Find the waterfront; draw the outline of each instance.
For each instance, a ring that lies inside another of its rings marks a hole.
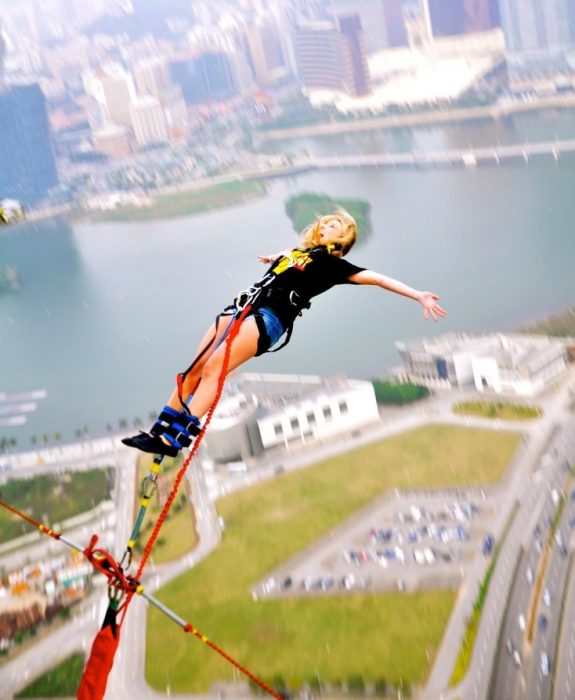
[[[11,393],[46,388],[49,394],[24,426],[2,432],[17,437],[21,450],[29,445],[29,436],[58,433],[71,440],[76,430],[87,426],[92,434],[100,434],[123,418],[148,420],[148,413],[161,405],[177,372],[186,367],[196,343],[217,312],[264,271],[255,256],[282,249],[297,239],[283,210],[286,197],[302,191],[326,192],[333,197],[361,197],[371,202],[374,233],[349,256],[353,262],[376,269],[418,287],[438,291],[450,316],[439,324],[425,323],[418,307],[413,302],[372,289],[338,288],[313,301],[313,308],[298,320],[290,346],[278,353],[253,360],[249,371],[331,374],[342,373],[362,378],[380,375],[399,362],[393,341],[455,330],[507,330],[573,303],[572,262],[575,258],[573,185],[575,165],[567,160],[555,163],[551,161],[470,169],[314,172],[270,182],[266,197],[228,209],[162,222],[67,225],[63,220],[30,224],[0,232],[0,263],[18,267],[23,289],[0,296],[0,391]],[[459,127],[410,133],[378,133],[354,139],[316,140],[294,146],[328,154],[389,150],[389,139],[419,148],[488,143],[493,134],[480,125],[470,130]],[[552,122],[504,125],[501,142],[520,142],[519,135],[572,137],[574,131],[561,116]]]

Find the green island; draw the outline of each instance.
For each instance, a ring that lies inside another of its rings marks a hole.
[[[540,320],[526,325],[519,328],[520,332],[537,334],[541,334],[559,337],[570,337],[575,336],[575,304],[565,309]]]
[[[46,524],[52,525],[91,509],[110,496],[111,490],[111,471],[106,469],[93,469],[83,472],[69,472],[57,475],[40,475],[30,479],[21,479],[9,480],[2,488],[2,500],[42,522],[47,514],[51,522]],[[34,531],[32,526],[3,508],[0,512],[0,543]]]
[[[426,681],[456,597],[456,591],[435,590],[409,594],[391,593],[252,600],[249,587],[390,488],[427,488],[466,484],[487,484],[499,481],[520,441],[519,434],[440,425],[423,427],[326,460],[308,468],[289,473],[218,501],[218,510],[225,523],[222,544],[198,566],[169,583],[157,594],[161,601],[269,683],[281,677],[292,691],[306,683],[313,684],[319,675],[325,684],[360,676],[367,682],[420,685]],[[234,681],[233,669],[207,647],[197,643],[155,609],[148,610],[145,677],[154,689],[179,693],[206,692],[216,681]],[[169,658],[162,652],[169,647]]]
[[[194,511],[191,507],[184,483],[172,505],[149,559],[156,564],[166,563],[180,558],[193,549],[198,543]],[[158,487],[150,500],[144,522],[134,549],[136,556],[141,555],[175,479],[177,473],[182,463],[182,457],[176,459],[166,458],[162,463],[162,472],[158,478]],[[149,472],[153,457],[145,454],[140,460],[138,467],[139,484]]]
[[[232,206],[242,203],[254,198],[264,196],[267,190],[264,182],[253,180],[240,181],[236,180],[208,187],[204,189],[162,196],[155,196],[151,205],[146,207],[124,206],[114,210],[91,213],[87,215],[91,220],[100,221],[128,222],[151,221],[181,217]]]
[[[75,653],[56,666],[37,678],[14,696],[16,698],[70,698],[75,696],[82,674],[84,663],[84,656],[80,653]]]
[[[542,413],[541,409],[535,406],[498,401],[468,401],[456,404],[453,408],[453,413],[461,415],[472,415],[487,418],[509,420],[527,420],[540,417]]]
[[[370,215],[371,206],[366,200],[354,199],[340,199],[334,200],[330,195],[307,192],[303,192],[289,198],[285,203],[285,210],[292,223],[294,230],[299,234],[319,216],[333,213],[338,207],[342,207],[350,213],[356,220],[358,231],[358,243],[365,239],[372,233],[372,225]]]

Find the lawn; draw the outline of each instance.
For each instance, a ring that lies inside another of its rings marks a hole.
[[[155,197],[152,205],[148,207],[140,207],[126,206],[113,211],[98,213],[90,216],[99,221],[149,221],[160,220],[189,215],[236,205],[256,197],[260,197],[266,194],[265,184],[260,181],[232,181],[200,190]]]
[[[542,413],[541,409],[535,406],[498,401],[494,402],[486,401],[469,401],[456,404],[453,409],[454,413],[462,415],[471,415],[489,418],[507,420],[527,420],[540,417]]]
[[[69,698],[75,696],[81,677],[84,665],[84,656],[80,652],[69,657],[60,664],[36,679],[21,691],[14,696],[17,698]]]
[[[166,563],[180,558],[193,549],[198,543],[194,512],[189,503],[184,480],[174,501],[153,548],[150,560],[156,564]],[[163,493],[165,498],[176,476],[182,460],[165,459],[162,465],[162,472],[159,477],[158,482],[160,489],[156,490],[151,498],[135,550],[137,559],[142,552],[155,524],[160,512],[159,491]],[[139,461],[139,484],[149,471],[152,460],[151,456],[145,455]]]
[[[85,472],[71,472],[60,475],[42,475],[29,479],[11,479],[2,487],[0,499],[40,521],[52,525],[91,509],[107,498],[110,492],[110,481],[107,469],[93,469]],[[0,509],[0,543],[5,542],[15,537],[35,531],[33,526],[7,511]]]
[[[358,675],[372,681],[383,677],[391,683],[403,679],[416,686],[424,682],[440,642],[455,599],[455,591],[437,591],[413,594],[368,594],[306,599],[252,601],[249,586],[386,490],[396,487],[434,487],[491,482],[500,480],[521,437],[516,434],[442,426],[425,427],[330,459],[301,471],[290,473],[219,501],[218,508],[226,523],[222,545],[202,564],[173,581],[158,594],[161,600],[266,681],[281,674],[293,689],[319,675],[326,682]],[[187,635],[153,608],[148,615],[146,678],[153,687],[164,691],[169,683],[172,692],[205,692],[214,681],[234,679],[234,670],[209,649]]]

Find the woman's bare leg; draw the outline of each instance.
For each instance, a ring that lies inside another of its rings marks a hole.
[[[198,358],[205,348],[207,348],[202,356],[196,363],[183,382],[182,393],[182,400],[186,401],[189,395],[193,392],[201,377],[204,366],[227,329],[233,317],[230,315],[220,315],[216,330],[216,323],[212,324],[201,341],[195,353],[193,362]],[[177,386],[173,391],[167,403],[171,407],[178,411],[182,409],[178,394]]]
[[[220,346],[209,358],[204,365],[200,381],[188,406],[190,413],[199,418],[203,417],[207,412],[215,399],[223,365],[227,342],[225,340]],[[228,374],[254,356],[257,351],[259,333],[254,317],[248,317],[242,321],[238,334],[232,341],[227,372]]]

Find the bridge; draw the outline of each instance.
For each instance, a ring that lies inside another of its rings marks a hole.
[[[521,161],[527,163],[536,156],[550,156],[558,162],[563,154],[575,153],[575,139],[558,140],[534,143],[529,143],[449,150],[430,152],[417,152],[386,154],[368,154],[340,155],[328,157],[313,157],[301,158],[292,164],[293,169],[338,169],[370,167],[406,167],[462,166],[471,167],[483,164],[498,164],[506,162]]]

